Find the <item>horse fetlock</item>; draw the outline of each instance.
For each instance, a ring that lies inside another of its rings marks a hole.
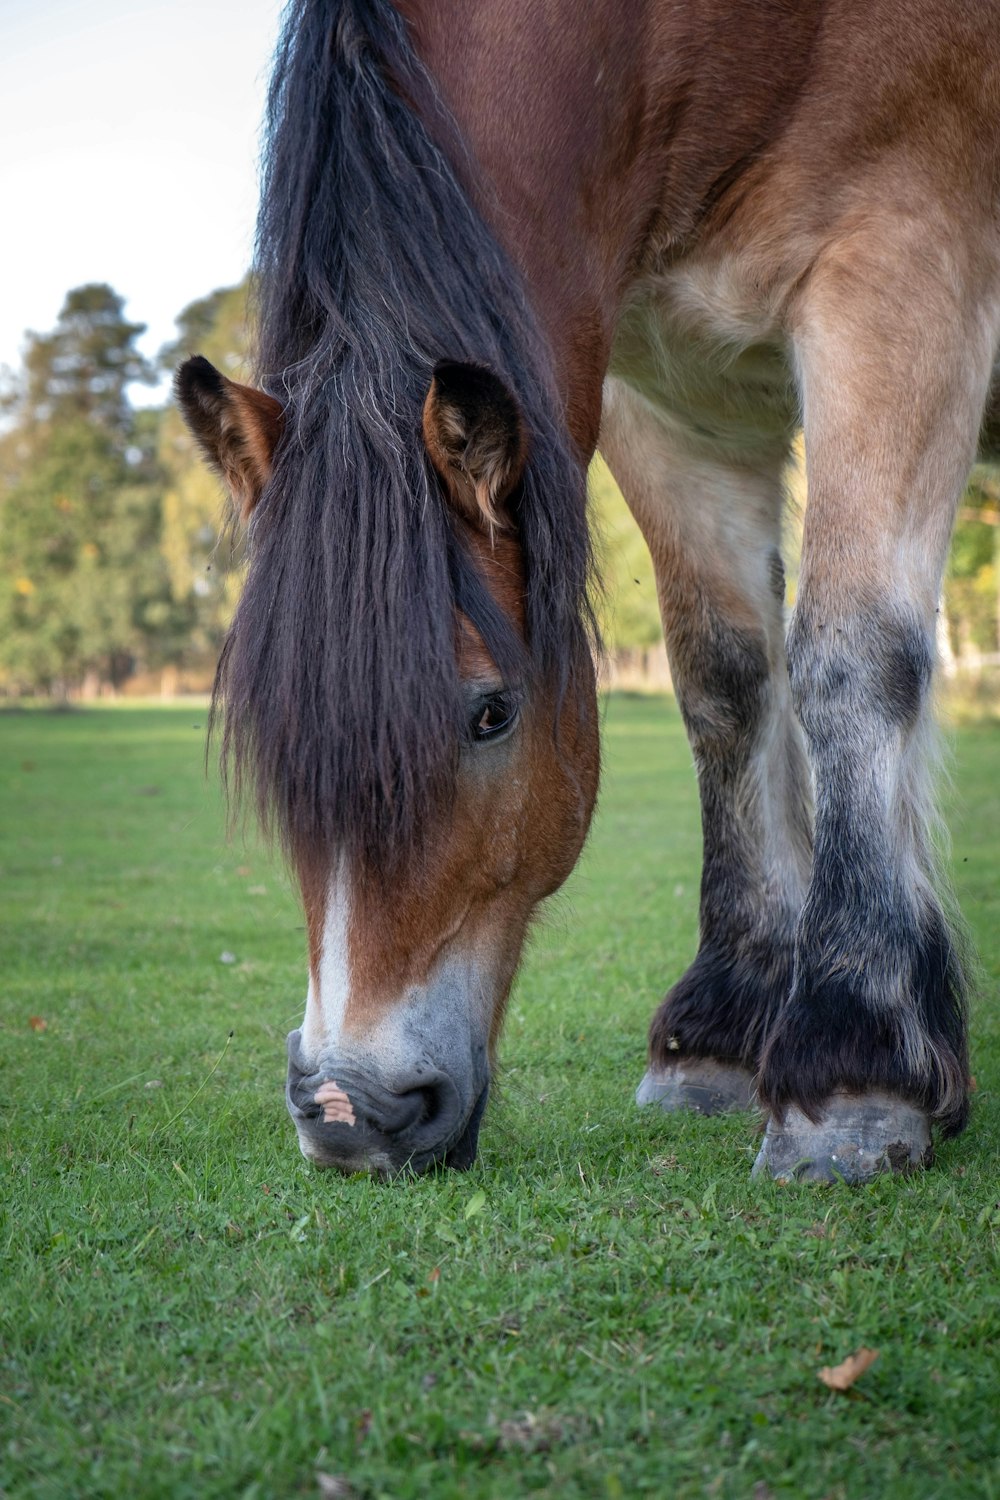
[[[888,1093],[855,1094],[837,1091],[826,1100],[815,1119],[793,1104],[779,1118],[771,1116],[752,1173],[753,1177],[769,1177],[779,1182],[817,1182],[861,1184],[885,1172],[906,1173],[930,1166],[934,1157],[928,1113],[910,1102]]]
[[[966,1028],[966,981],[960,956],[941,911],[930,907],[916,920],[905,920],[887,904],[880,908],[879,926],[853,912],[849,900],[837,904],[830,898],[825,919],[800,934],[794,987],[768,1035],[760,1061],[759,1092],[763,1106],[779,1118],[791,1105],[818,1119],[826,1100],[837,1091],[860,1097],[883,1093],[908,1100],[934,1122],[944,1137],[959,1133],[967,1122],[969,1081]]]
[[[753,1108],[755,1103],[755,1084],[752,1072],[739,1064],[719,1062],[710,1058],[686,1058],[672,1066],[650,1067],[636,1091],[636,1103],[640,1106],[656,1104],[666,1113],[688,1110],[704,1115],[714,1115]]]
[[[753,943],[704,941],[692,965],[669,991],[651,1022],[649,1046],[652,1071],[675,1067],[681,1055],[687,1060],[724,1060],[752,1074],[756,1071],[765,1035],[788,995],[792,968],[791,943],[778,936],[764,937]]]

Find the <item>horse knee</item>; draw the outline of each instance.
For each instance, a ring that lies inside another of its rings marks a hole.
[[[928,633],[909,611],[888,608],[868,609],[846,617],[806,604],[797,609],[788,635],[787,652],[792,701],[802,726],[814,746],[837,741],[868,723],[893,730],[909,730],[917,723],[927,698],[933,667],[933,647]]]
[[[767,701],[770,669],[764,634],[711,620],[700,631],[673,643],[678,701],[695,754],[717,759],[737,758],[752,747]]]

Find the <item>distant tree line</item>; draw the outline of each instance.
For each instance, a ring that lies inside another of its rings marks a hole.
[[[245,378],[248,333],[247,286],[220,289],[186,307],[177,319],[178,337],[149,364],[136,347],[145,328],[124,318],[124,299],[107,284],[92,284],[71,290],[51,333],[29,333],[22,367],[0,396],[0,694],[5,696],[90,697],[135,685],[206,686],[237,599],[241,580],[241,544],[230,534],[228,507],[173,406],[136,409],[129,400],[130,387],[162,377],[189,353],[201,352],[228,375]],[[1000,651],[1000,486],[995,475],[977,471],[963,501],[946,583],[941,645],[947,664],[988,660]],[[612,655],[642,656],[661,642],[652,568],[647,550],[605,466],[597,459],[590,479],[597,548],[606,585],[601,607],[605,641]]]

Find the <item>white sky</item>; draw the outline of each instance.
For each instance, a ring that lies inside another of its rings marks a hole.
[[[107,281],[126,298],[126,316],[149,325],[140,347],[151,356],[174,334],[173,318],[188,302],[240,279],[248,265],[256,206],[259,136],[267,77],[281,10],[280,0],[0,0],[0,364],[18,366],[25,329],[52,329],[67,290],[88,281]]]

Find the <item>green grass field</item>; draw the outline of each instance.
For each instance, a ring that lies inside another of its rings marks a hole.
[[[3,1124],[0,1248],[0,1491],[5,1497],[318,1496],[320,1474],[338,1477],[325,1493],[368,1497],[611,1496],[967,1499],[1000,1496],[1000,728],[962,729],[950,806],[956,884],[984,961],[974,1028],[975,1110],[971,1127],[924,1176],[851,1190],[749,1183],[756,1138],[750,1118],[670,1118],[633,1109],[648,1018],[663,989],[694,953],[700,824],[689,757],[676,710],[659,700],[614,699],[608,707],[603,805],[584,862],[536,935],[510,1007],[500,1097],[490,1108],[475,1169],[391,1186],[317,1173],[300,1159],[282,1098],[285,1032],[300,1020],[305,981],[302,915],[281,873],[258,849],[227,845],[216,791],[203,777],[204,710],[189,707],[0,715],[0,1108]],[[828,1391],[817,1372],[865,1345],[880,1358],[846,1395]]]

